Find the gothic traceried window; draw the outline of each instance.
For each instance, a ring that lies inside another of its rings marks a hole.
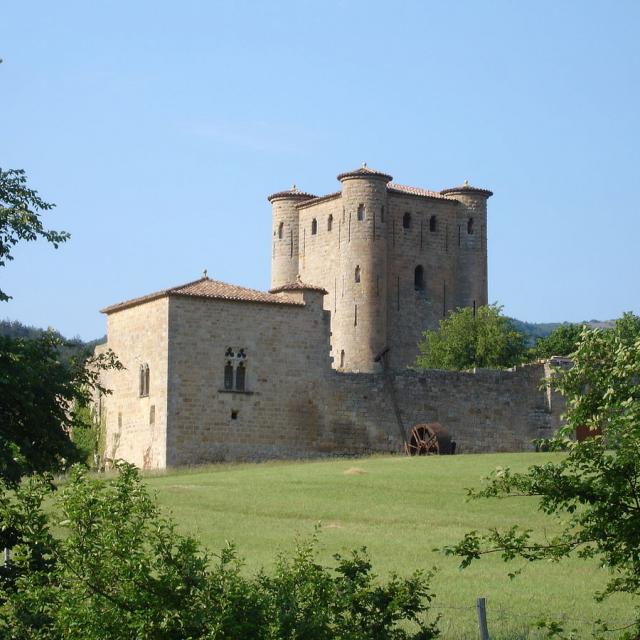
[[[235,387],[237,391],[245,391],[245,377],[246,371],[244,362],[240,362],[237,367],[236,372],[236,385]]]
[[[230,361],[227,361],[225,365],[224,372],[224,390],[233,390],[234,373],[233,366]]]
[[[236,348],[228,347],[225,352],[224,381],[224,390],[229,391],[246,391],[246,379],[247,357],[245,348]]]

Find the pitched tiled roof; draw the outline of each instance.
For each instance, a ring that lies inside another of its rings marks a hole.
[[[312,206],[318,203],[334,198],[341,196],[342,192],[338,191],[321,196],[315,197],[311,199],[299,202],[296,206],[298,209],[307,207],[308,206]]]
[[[389,183],[387,186],[388,191],[405,194],[421,196],[446,200],[453,200],[439,192],[437,192],[421,188],[393,183]]]
[[[456,187],[445,189],[440,191],[441,195],[446,195],[451,193],[464,192],[476,193],[484,195],[487,197],[493,196],[493,192],[489,190],[475,187],[471,186],[466,180],[463,185]]]
[[[285,284],[275,288],[270,289],[270,293],[274,294],[275,293],[287,291],[292,291],[309,290],[314,291],[321,292],[325,295],[329,293],[323,287],[307,284],[303,282],[298,277],[298,280],[294,282]]]
[[[229,284],[204,277],[198,280],[143,296],[106,307],[100,312],[108,314],[167,296],[181,296],[235,301],[285,305],[304,306],[303,302],[297,300],[290,296],[273,294]]]
[[[274,193],[267,197],[269,203],[276,199],[286,198],[293,199],[297,199],[302,200],[315,198],[318,197],[313,194],[299,190],[294,184],[291,189]]]
[[[337,176],[337,180],[341,181],[345,178],[354,177],[358,177],[367,176],[372,177],[377,176],[386,179],[387,182],[392,180],[392,176],[382,172],[367,167],[366,163],[363,163],[362,167],[355,170],[342,173]]]

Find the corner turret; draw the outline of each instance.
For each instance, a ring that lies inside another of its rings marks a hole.
[[[493,194],[490,190],[473,187],[466,180],[462,186],[442,190],[440,194],[458,201],[460,205],[457,209],[456,220],[457,228],[456,232],[457,258],[456,269],[455,306],[476,308],[488,304],[487,249],[487,201]]]
[[[275,288],[295,281],[299,270],[299,221],[297,205],[306,200],[313,199],[315,195],[299,190],[294,184],[291,189],[275,193],[267,197],[272,206],[272,255],[271,288]]]

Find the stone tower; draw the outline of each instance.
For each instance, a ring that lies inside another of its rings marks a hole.
[[[299,272],[298,266],[299,242],[299,219],[297,205],[302,202],[316,196],[300,191],[294,185],[290,190],[274,193],[268,199],[272,206],[273,231],[272,248],[272,259],[271,288],[277,288],[295,282]]]
[[[476,307],[487,303],[486,201],[492,192],[467,185],[437,192],[393,183],[390,175],[364,166],[338,175],[341,191],[318,197],[295,188],[269,195],[273,213],[272,290],[296,282],[325,288],[324,308],[331,312],[331,352],[334,368],[345,371],[375,372],[381,369],[380,354],[385,353],[385,363],[395,370],[405,368],[414,362],[422,330],[437,327],[440,320],[457,307]]]

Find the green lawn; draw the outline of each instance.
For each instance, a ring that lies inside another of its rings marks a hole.
[[[618,598],[596,606],[591,595],[604,584],[608,573],[593,563],[574,560],[563,564],[540,563],[527,565],[522,575],[511,581],[506,574],[523,563],[504,564],[498,557],[486,558],[461,572],[456,561],[432,549],[459,540],[466,531],[518,523],[550,534],[557,523],[536,511],[536,503],[530,499],[486,500],[467,502],[465,488],[478,486],[482,477],[498,465],[519,469],[552,458],[553,454],[489,454],[423,458],[385,457],[290,463],[283,462],[251,465],[223,465],[147,476],[148,484],[184,531],[195,535],[214,553],[228,540],[235,542],[249,572],[271,565],[276,552],[292,550],[296,536],[311,536],[316,525],[321,522],[320,559],[330,562],[332,554],[366,545],[377,573],[383,576],[393,571],[403,574],[436,566],[439,570],[432,584],[437,596],[434,610],[442,614],[441,626],[445,638],[476,638],[475,598],[486,596],[491,638],[538,638],[526,631],[545,613],[566,619],[569,627],[578,626],[586,638],[590,620],[599,617],[621,624],[632,619],[631,603]]]

